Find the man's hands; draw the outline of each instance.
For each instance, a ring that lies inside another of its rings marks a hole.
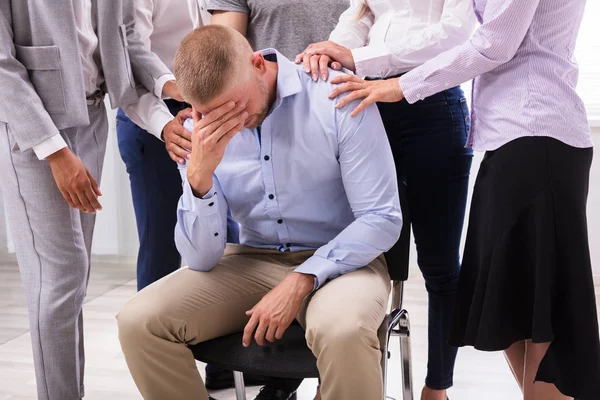
[[[184,101],[178,89],[174,80],[170,80],[172,81],[168,81],[164,84],[162,93],[163,97],[171,98],[179,101],[182,102]]]
[[[320,75],[322,80],[327,80],[328,76],[328,66],[337,71],[341,70],[343,67],[355,72],[355,62],[351,50],[343,46],[331,41],[325,41],[323,42],[315,43],[308,46],[301,54],[297,55],[295,60],[296,64],[304,63],[304,72],[311,74],[313,80],[317,81]]]
[[[315,277],[311,275],[296,273],[292,273],[285,278],[282,282],[268,293],[250,310],[246,314],[251,317],[244,330],[243,343],[245,347],[249,346],[253,335],[257,343],[261,346],[265,346],[265,339],[270,342],[274,342],[282,338],[284,333],[292,322],[299,312],[304,298],[313,290]]]
[[[192,134],[192,151],[188,161],[187,175],[188,181],[196,197],[204,197],[212,187],[212,176],[223,156],[228,142],[244,127],[248,114],[245,110],[246,104],[236,103],[230,101],[213,110],[203,117],[198,111],[193,110],[194,127]]]
[[[70,206],[84,212],[94,213],[102,208],[97,197],[102,195],[98,185],[95,179],[85,166],[69,148],[64,148],[47,157],[54,178],[59,189],[64,198]]]
[[[184,164],[185,160],[189,159],[192,146],[191,141],[191,132],[184,128],[183,125],[186,119],[192,117],[192,108],[186,108],[178,113],[175,118],[165,125],[161,135],[165,143],[166,148],[172,160],[180,164]]]

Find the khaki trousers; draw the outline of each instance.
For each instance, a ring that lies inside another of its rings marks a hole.
[[[187,346],[243,330],[248,320],[245,312],[250,309],[267,293],[310,256],[312,252],[285,252],[257,249],[239,245],[227,245],[225,253],[218,265],[210,272],[199,272],[183,268],[154,283],[137,294],[118,315],[119,337],[127,363],[137,387],[146,400],[207,400],[208,396],[191,351]],[[322,382],[321,395],[324,400],[376,400],[382,398],[383,393],[380,346],[377,331],[385,315],[390,288],[390,279],[382,256],[365,267],[332,280],[306,299],[297,319],[305,327],[308,346],[315,354]]]

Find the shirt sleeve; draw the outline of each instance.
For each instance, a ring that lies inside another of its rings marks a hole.
[[[472,34],[476,24],[476,19],[473,9],[471,0],[446,0],[439,23],[431,24],[419,18],[410,18],[406,26],[401,28],[408,34],[390,38],[386,37],[385,41],[378,44],[355,48],[352,51],[356,69],[356,75],[361,76],[381,76],[392,68],[408,70],[420,65],[441,53],[465,42]]]
[[[219,181],[217,177],[213,176],[213,187],[204,198],[196,198],[187,179],[187,167],[179,167],[183,183],[183,193],[178,204],[177,215],[177,222],[175,230],[175,240],[176,246],[184,261],[191,269],[204,272],[212,270],[217,264],[223,255],[227,239],[227,228],[230,215],[227,202],[223,195]]]
[[[44,159],[67,146],[66,142],[60,134],[55,134],[55,135],[32,147],[34,151],[39,160],[44,160]]]
[[[125,113],[136,125],[162,140],[162,132],[167,123],[173,120],[173,116],[164,102],[151,93],[144,93],[136,103],[123,107]]]
[[[339,21],[328,39],[349,49],[352,49],[364,46],[368,43],[368,38],[369,32],[374,22],[374,17],[370,10],[369,10],[367,14],[359,20],[355,19],[363,3],[356,0],[352,0],[349,8],[341,14]]]
[[[207,0],[207,7],[209,12],[220,11],[230,11],[241,12],[249,14],[250,10],[246,0]]]
[[[508,62],[513,58],[520,46],[531,24],[540,0],[488,0],[483,17],[483,23],[475,32],[470,40],[439,55],[421,66],[402,76],[399,84],[408,102],[413,103],[439,92],[470,80],[484,73],[492,70]]]
[[[336,112],[338,130],[339,160],[344,187],[355,218],[352,223],[331,241],[317,250],[314,255],[296,269],[298,273],[311,274],[316,277],[315,288],[319,288],[328,281],[367,265],[382,253],[390,249],[398,240],[402,226],[402,217],[400,208],[395,167],[388,139],[376,105],[371,105],[362,113],[355,117],[350,117],[350,113],[360,102],[355,100]]]

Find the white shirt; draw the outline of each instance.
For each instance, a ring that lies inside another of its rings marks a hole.
[[[355,20],[362,1],[352,0],[351,7],[343,13],[337,26],[330,36],[331,40],[352,50],[356,68],[356,75],[383,78],[406,72],[413,69],[441,53],[465,42],[473,32],[476,22],[471,0],[363,0],[369,7],[369,13],[359,20]]]
[[[207,10],[205,0],[136,0],[136,26],[142,41],[150,46],[151,51],[157,55],[168,68],[172,70],[175,54],[180,43],[189,32],[198,27],[206,25],[210,22],[210,15]],[[160,139],[165,125],[174,118],[165,103],[150,92],[141,96],[138,102],[124,107],[123,110],[134,123]]]

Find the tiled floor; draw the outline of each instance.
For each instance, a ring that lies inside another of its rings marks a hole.
[[[100,259],[95,262],[91,278],[89,291],[85,306],[85,338],[87,359],[86,380],[86,400],[118,400],[141,399],[129,374],[119,346],[114,316],[129,297],[135,293],[134,266],[130,260],[118,260]],[[35,384],[25,303],[20,285],[17,266],[13,259],[5,257],[0,263],[0,400],[35,400]],[[495,400],[518,399],[519,393],[501,354],[480,353],[468,348],[460,351],[456,369],[455,386],[450,392],[450,398],[464,400]],[[426,295],[421,277],[416,271],[407,284],[405,303],[411,314],[415,395],[419,392],[424,380],[426,364]],[[393,357],[390,364],[389,385],[389,395],[399,400],[401,392],[397,341],[392,343]],[[316,386],[316,380],[307,380],[299,390],[299,400],[311,400]],[[213,394],[220,400],[234,400],[235,396],[231,390]],[[258,389],[254,388],[248,391],[250,400]]]

